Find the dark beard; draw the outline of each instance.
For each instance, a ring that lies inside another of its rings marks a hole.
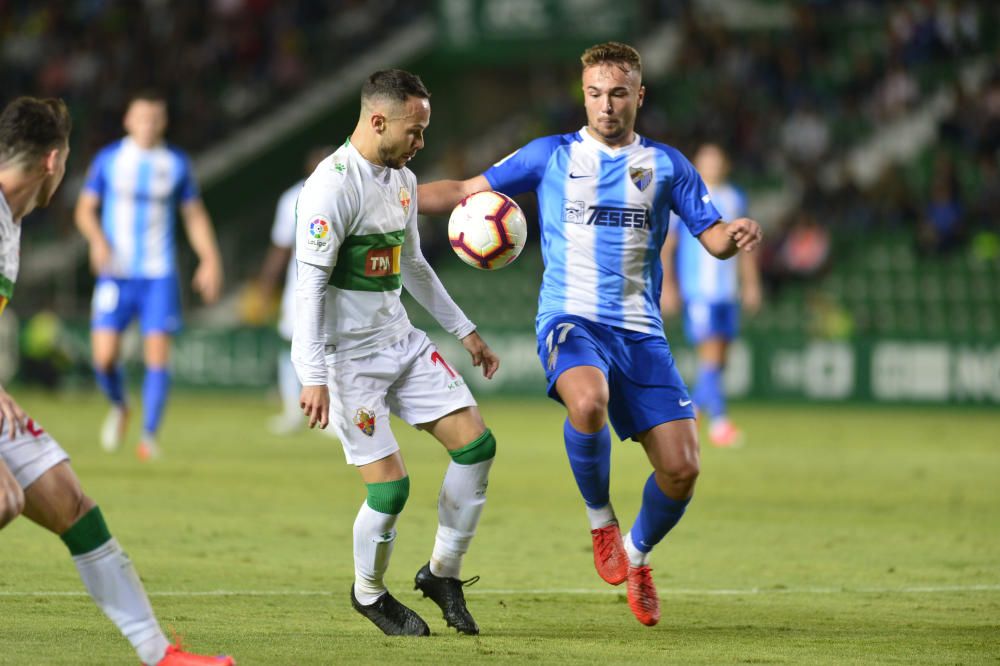
[[[406,164],[402,157],[395,157],[383,147],[379,147],[378,152],[379,160],[386,166],[393,169],[401,169]]]

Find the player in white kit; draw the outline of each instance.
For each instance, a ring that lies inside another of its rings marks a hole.
[[[278,201],[271,230],[271,244],[265,257],[257,283],[260,298],[265,303],[269,302],[284,275],[284,283],[280,304],[280,316],[277,328],[279,335],[287,343],[279,352],[277,360],[278,387],[283,409],[281,413],[269,419],[269,429],[274,434],[280,435],[292,433],[304,426],[299,405],[300,386],[291,362],[290,351],[294,321],[295,276],[296,271],[293,253],[295,237],[295,209],[299,194],[305,181],[304,177],[283,192]],[[320,161],[335,150],[331,145],[313,148],[306,157],[305,172],[307,176],[313,172]]]
[[[353,607],[389,635],[427,635],[430,629],[418,615],[389,595],[383,581],[396,535],[395,525],[409,494],[409,480],[398,445],[389,427],[390,412],[439,439],[452,458],[442,485],[438,507],[439,522],[431,558],[416,574],[416,587],[440,606],[448,625],[467,635],[480,632],[465,605],[459,571],[484,505],[488,474],[497,446],[465,382],[424,333],[412,326],[399,298],[403,286],[448,331],[457,337],[487,378],[492,377],[500,362],[448,294],[421,252],[417,228],[416,177],[404,166],[424,144],[423,135],[430,118],[429,94],[418,76],[399,70],[385,70],[371,75],[362,87],[360,119],[351,137],[308,178],[298,198],[296,232],[297,284],[292,359],[303,388],[300,402],[311,427],[331,425],[341,441],[348,463],[357,466],[368,492],[354,523],[355,581],[350,592]]]
[[[38,424],[28,417],[4,389],[0,387],[0,528],[21,514],[57,535],[64,541],[91,597],[132,644],[142,664],[164,666],[226,665],[235,663],[230,657],[208,657],[190,654],[169,643],[158,624],[142,584],[128,556],[111,535],[96,501],[85,495],[62,447]],[[10,103],[0,115],[0,312],[12,297],[19,267],[21,219],[36,208],[47,206],[65,173],[71,119],[62,100],[21,97]]]

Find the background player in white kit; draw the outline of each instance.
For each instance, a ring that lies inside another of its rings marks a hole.
[[[295,241],[295,213],[298,196],[305,181],[304,177],[283,192],[276,207],[271,233],[271,244],[265,257],[257,283],[260,300],[269,304],[275,290],[285,276],[280,305],[280,316],[277,328],[279,335],[288,344],[279,351],[277,363],[278,387],[283,409],[282,413],[270,418],[269,428],[273,434],[288,434],[304,427],[299,401],[301,388],[291,362],[290,351],[294,320],[295,279],[296,271],[293,253]],[[331,145],[310,149],[305,162],[305,176],[311,174],[322,160],[335,150]]]
[[[22,513],[34,522],[58,535],[66,545],[90,596],[132,644],[142,664],[163,666],[234,665],[230,657],[205,657],[184,652],[169,643],[158,624],[142,584],[128,556],[112,536],[95,501],[85,495],[64,451],[48,433],[25,414],[14,399],[0,386],[0,528]],[[21,97],[10,103],[0,115],[0,312],[12,296],[19,267],[21,219],[36,208],[47,206],[65,173],[71,119],[62,100]]]
[[[438,508],[439,524],[430,561],[417,572],[415,585],[440,606],[448,624],[469,635],[480,631],[465,605],[459,571],[484,505],[488,473],[495,455],[495,440],[483,422],[468,386],[425,334],[412,326],[399,299],[402,285],[448,331],[457,336],[487,378],[492,377],[500,362],[448,294],[421,253],[417,228],[416,177],[404,166],[424,144],[423,133],[430,121],[429,94],[418,76],[398,69],[374,72],[362,87],[360,117],[352,136],[307,179],[297,203],[296,253],[298,273],[292,359],[303,386],[301,404],[311,426],[331,424],[342,443],[348,462],[357,466],[368,492],[354,523],[355,581],[351,590],[352,605],[387,634],[428,635],[429,629],[421,617],[389,595],[383,581],[396,535],[395,524],[409,494],[409,479],[396,441],[389,427],[390,412],[439,439],[452,458],[443,482]]]
[[[170,377],[168,368],[172,337],[181,327],[180,297],[175,254],[176,209],[180,209],[188,239],[200,262],[191,282],[207,304],[217,301],[222,289],[222,265],[210,217],[201,200],[188,156],[163,140],[167,125],[166,99],[153,91],[134,95],[123,118],[127,136],[101,149],[91,165],[75,211],[76,224],[89,243],[91,267],[97,278],[93,297],[92,334],[93,359],[97,383],[112,405],[101,434],[101,446],[110,451],[118,449],[126,429],[128,412],[124,376],[119,362],[121,335],[133,319],[138,319],[144,344],[143,426],[137,454],[142,461],[159,455],[156,437],[168,397]]]
[[[733,425],[728,416],[722,378],[730,343],[738,335],[741,304],[748,313],[755,313],[760,308],[761,294],[759,271],[753,255],[743,252],[730,259],[720,260],[712,256],[688,230],[686,225],[672,223],[661,253],[664,274],[661,303],[664,314],[675,315],[683,309],[684,330],[688,341],[697,347],[698,371],[691,395],[698,410],[709,418],[709,442],[720,447],[733,447],[743,444],[744,434]],[[747,215],[746,196],[727,180],[729,165],[725,152],[717,144],[705,143],[695,154],[693,164],[704,180],[715,206],[725,219],[735,219]]]

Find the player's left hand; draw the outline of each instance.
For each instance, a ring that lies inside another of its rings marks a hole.
[[[201,261],[196,271],[192,280],[192,286],[195,291],[199,293],[206,304],[211,304],[216,302],[221,295],[223,280],[221,264],[214,261]]]
[[[763,233],[759,224],[755,221],[749,218],[738,218],[733,220],[726,225],[726,232],[729,237],[737,246],[741,250],[748,252],[753,251],[761,242],[763,238]]]
[[[462,344],[469,353],[472,358],[473,365],[477,367],[482,367],[483,376],[488,379],[492,378],[499,367],[500,361],[496,355],[479,335],[475,330],[473,332],[461,339]]]

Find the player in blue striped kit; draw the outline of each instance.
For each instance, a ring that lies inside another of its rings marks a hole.
[[[635,134],[635,116],[644,99],[639,54],[630,46],[611,42],[590,47],[582,56],[582,79],[588,125],[577,132],[536,139],[475,178],[462,181],[439,181],[419,186],[418,206],[424,214],[447,214],[462,198],[477,191],[494,189],[512,195],[535,190],[538,199],[544,272],[536,321],[540,357],[547,375],[550,396],[567,406],[564,438],[571,467],[588,510],[597,572],[612,585],[628,581],[629,606],[639,621],[650,626],[660,621],[659,603],[648,562],[649,552],[680,519],[691,497],[699,470],[699,454],[692,402],[674,364],[662,328],[659,299],[663,272],[659,257],[673,209],[710,253],[720,258],[755,249],[762,237],[758,223],[746,218],[723,222],[700,176],[678,150]],[[610,452],[609,417],[620,438],[640,441],[654,470],[642,490],[642,505],[631,531],[622,539],[609,496]]]
[[[180,296],[175,256],[176,210],[180,210],[187,236],[199,260],[192,284],[207,304],[217,301],[222,287],[222,265],[211,220],[200,197],[189,160],[183,152],[163,141],[167,123],[166,101],[155,92],[141,93],[131,100],[123,122],[128,135],[102,149],[93,161],[77,203],[75,218],[78,227],[89,243],[91,267],[97,277],[92,306],[92,347],[97,383],[113,405],[101,433],[101,445],[110,452],[119,448],[126,429],[128,413],[123,372],[119,362],[121,334],[133,319],[138,319],[144,343],[145,378],[143,389],[144,424],[137,454],[143,460],[159,455],[156,438],[169,390],[168,366],[172,336],[181,328]]]
[[[683,224],[672,224],[662,252],[664,279],[661,302],[665,314],[673,315],[683,310],[684,329],[689,342],[697,347],[698,373],[692,396],[696,407],[709,418],[709,442],[720,447],[734,447],[743,443],[743,433],[734,426],[728,417],[722,379],[729,346],[738,333],[741,304],[751,314],[759,309],[761,298],[759,271],[752,255],[743,253],[732,259],[721,261],[709,254]],[[719,146],[709,143],[701,146],[695,155],[694,165],[705,181],[715,206],[727,220],[743,216],[747,213],[746,197],[739,189],[727,182],[729,166],[727,157]]]

